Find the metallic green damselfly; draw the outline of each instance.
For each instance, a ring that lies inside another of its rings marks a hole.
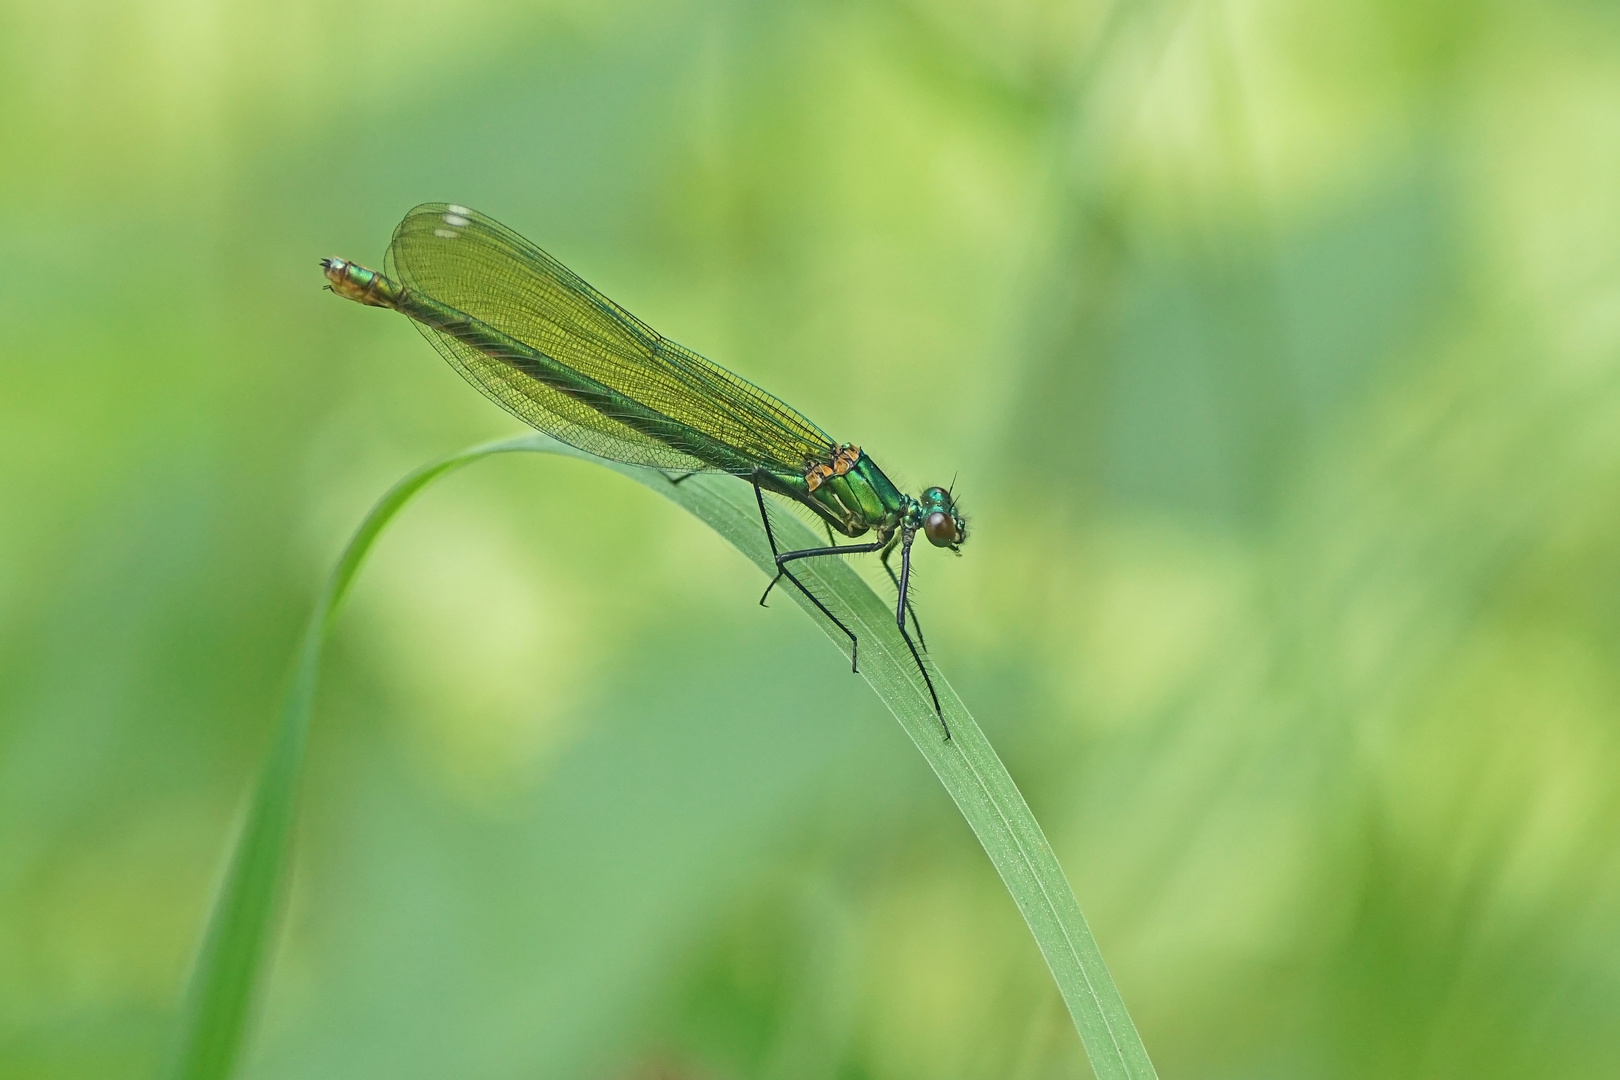
[[[934,545],[959,553],[968,531],[950,490],[935,486],[914,497],[901,493],[859,446],[835,441],[798,412],[757,387],[658,334],[528,241],[484,215],[455,204],[429,203],[414,208],[394,231],[382,274],[338,257],[321,261],[331,289],[342,297],[406,314],[458,372],[493,401],[542,432],[596,456],[664,471],[676,484],[697,472],[728,472],[752,484],[777,571],[760,602],[785,577],[851,640],[852,670],[858,670],[858,638],[793,572],[791,563],[805,558],[875,553],[897,589],[896,621],[949,737],[936,691],[918,646],[924,639],[909,598],[912,541],[919,531]],[[779,551],[764,500],[766,490],[792,500],[814,512],[828,526],[830,546]],[[831,530],[852,538],[876,534],[871,542],[838,546]],[[897,576],[888,560],[897,547],[902,560]]]

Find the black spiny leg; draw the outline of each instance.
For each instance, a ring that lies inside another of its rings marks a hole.
[[[907,629],[906,618],[911,546],[914,536],[914,530],[906,529],[901,538],[902,566],[898,584],[899,594],[896,610],[897,625],[923,677],[943,729],[946,741],[950,741],[950,733],[934,686],[916,646]]]
[[[876,550],[882,544],[839,546],[834,537],[829,522],[822,520],[828,536],[829,546],[824,548],[801,549],[776,555],[774,549],[774,538],[772,538],[773,554],[779,569],[778,573],[767,586],[760,602],[761,606],[767,606],[765,602],[775,585],[782,578],[781,565],[786,562],[809,556],[860,554]]]
[[[777,568],[777,574],[768,587],[760,602],[761,606],[765,606],[765,600],[774,584],[784,576],[803,592],[821,612],[850,639],[852,651],[852,672],[858,672],[858,638],[840,619],[830,611],[822,601],[807,589],[801,581],[784,566],[776,545],[763,498],[762,491],[756,479],[753,484],[762,520]]]
[[[794,585],[835,625],[850,638],[852,650],[852,672],[858,672],[858,637],[786,567],[788,562],[806,557],[868,553],[880,549],[887,541],[869,544],[806,549],[779,553],[768,517],[762,491],[756,479],[753,484],[762,520],[777,569],[777,574],[768,585],[760,601],[762,607],[775,583],[785,577]]]
[[[698,474],[697,471],[693,471],[672,477],[667,473],[663,474],[670,482],[674,486],[678,486],[686,480]]]
[[[900,581],[890,564],[889,559],[899,540],[898,533],[884,548],[880,557],[880,561],[898,592],[902,592]],[[913,606],[908,601],[905,608],[910,614],[913,626],[916,632],[918,644],[925,653],[927,649],[926,642]]]

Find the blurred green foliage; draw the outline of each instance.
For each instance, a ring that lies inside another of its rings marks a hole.
[[[761,383],[913,485],[957,480],[975,529],[964,559],[922,558],[920,607],[934,652],[1000,749],[1053,840],[1163,1076],[1615,1076],[1620,1062],[1620,206],[1620,17],[1590,2],[866,3],[182,3],[24,4],[0,5],[0,1077],[149,1077],[160,1062],[235,812],[265,748],[292,649],[319,580],[370,501],[416,463],[513,428],[396,318],[321,293],[317,257],[377,258],[402,211],[428,198],[473,204],[524,232],[663,332]],[[1082,1053],[1028,934],[973,838],[890,719],[791,605],[757,609],[758,574],[680,511],[600,469],[568,461],[485,464],[431,491],[384,540],[339,628],[317,716],[296,880],[250,1077],[1027,1078],[1085,1075]]]

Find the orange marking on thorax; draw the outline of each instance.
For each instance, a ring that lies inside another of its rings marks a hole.
[[[855,467],[861,455],[861,447],[845,444],[837,449],[831,460],[831,464],[817,463],[809,467],[805,474],[808,491],[813,492],[825,481],[846,475]]]

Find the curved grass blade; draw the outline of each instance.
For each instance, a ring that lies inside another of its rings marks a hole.
[[[473,448],[415,471],[390,490],[366,517],[339,560],[308,625],[277,734],[240,833],[192,974],[177,1053],[169,1075],[175,1080],[224,1080],[233,1074],[247,1033],[256,988],[262,980],[276,927],[277,904],[288,869],[297,793],[321,650],[331,623],[371,545],[391,518],[420,490],[439,476],[484,457],[507,452],[545,452],[581,458],[613,469],[662,494],[702,520],[767,573],[775,572],[749,487],[729,477],[693,476],[677,486],[662,473],[603,460],[544,436],[526,436]],[[934,680],[953,738],[945,741],[922,679],[893,629],[892,612],[843,560],[825,559],[801,572],[816,592],[836,604],[863,641],[861,672],[911,737],[972,827],[1028,924],[1061,992],[1099,1080],[1144,1080],[1156,1074],[1049,843],[997,755],[941,674]],[[805,597],[793,592],[794,600],[837,642],[845,640]],[[817,541],[798,519],[782,514],[779,535]]]
[[[398,483],[373,507],[347,545],[322,590],[302,637],[291,681],[269,753],[242,822],[188,984],[177,1046],[166,1074],[174,1080],[222,1080],[234,1074],[248,1027],[253,1003],[275,935],[278,905],[290,866],[289,853],[308,730],[325,639],[337,613],[374,541],[394,515],[420,490],[444,474],[493,453],[534,448],[526,446],[497,444],[469,450],[416,470]]]
[[[1146,1080],[1157,1075],[1054,852],[1005,767],[966,708],[937,668],[932,678],[952,737],[946,742],[925,685],[895,628],[893,611],[843,559],[820,559],[802,573],[815,593],[831,601],[861,641],[860,671],[924,756],[976,834],[1030,928],[1056,982],[1099,1080]],[[774,573],[774,563],[759,523],[750,488],[730,478],[703,474],[673,486],[659,473],[603,462],[683,506],[725,538],[766,573]],[[796,516],[783,514],[774,525],[781,543],[810,546],[820,541]],[[789,594],[836,644],[846,640],[800,592]]]

